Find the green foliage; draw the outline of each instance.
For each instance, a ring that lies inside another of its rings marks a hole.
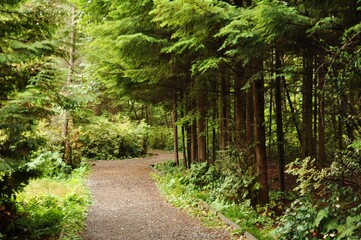
[[[94,117],[91,123],[83,125],[80,129],[79,140],[81,154],[84,158],[101,160],[108,159],[120,159],[140,156],[145,153],[145,147],[148,131],[148,126],[143,122],[136,124],[127,119],[120,119],[116,117],[113,122],[104,117]]]
[[[170,128],[162,126],[151,126],[149,130],[148,138],[147,143],[149,147],[149,148],[153,149],[168,150],[173,150],[173,130]]]
[[[84,177],[87,170],[86,166],[73,171],[73,173],[66,179],[56,179],[45,178],[32,181],[23,191],[17,194],[16,202],[14,200],[14,210],[11,214],[11,218],[8,225],[1,228],[0,233],[4,239],[59,239],[78,239],[81,230],[84,225],[87,210],[90,203],[90,196],[88,192],[85,188]]]
[[[299,184],[295,189],[299,196],[286,211],[281,218],[278,229],[275,232],[275,236],[279,239],[359,239],[361,235],[361,225],[358,223],[361,218],[361,201],[360,194],[353,189],[358,186],[350,185],[345,185],[345,177],[350,176],[354,173],[349,163],[346,171],[339,163],[345,162],[352,162],[352,159],[346,160],[346,155],[338,161],[333,162],[330,167],[318,170],[314,164],[315,162],[309,158],[302,160],[297,160],[289,166],[288,172],[298,177]]]
[[[259,215],[261,214],[252,208],[250,199],[248,199],[249,195],[244,194],[250,186],[247,177],[242,178],[239,171],[234,173],[232,168],[222,169],[226,168],[227,164],[219,166],[209,166],[205,163],[193,164],[189,170],[185,170],[180,166],[175,166],[173,161],[169,161],[155,166],[165,175],[158,176],[157,180],[163,192],[174,205],[182,207],[191,206],[199,206],[199,201],[204,201],[220,212],[240,225],[243,228],[240,230],[247,230],[264,239],[268,239],[270,230],[268,229],[272,223],[271,219],[266,215]],[[231,159],[228,155],[228,162],[236,159]],[[235,179],[237,180],[231,181],[228,179]]]
[[[235,202],[242,202],[248,199],[253,200],[255,196],[255,192],[259,189],[259,184],[258,184],[253,164],[249,164],[251,157],[248,151],[238,151],[230,149],[226,151],[221,153],[216,162],[215,165],[218,171],[221,176],[222,182],[218,189],[219,192],[218,195],[223,197],[226,201]]]
[[[64,162],[62,158],[62,154],[58,152],[47,151],[43,150],[39,150],[39,151],[33,153],[31,158],[32,160],[27,163],[26,164],[29,170],[36,170],[42,174],[38,177],[42,177],[61,178],[68,176],[68,175],[71,171],[70,166],[69,166]]]
[[[321,187],[321,183],[325,180],[327,173],[325,169],[323,169],[320,171],[316,169],[315,163],[315,159],[310,159],[312,158],[308,157],[302,160],[297,159],[289,164],[286,172],[291,174],[297,176],[297,182],[300,184],[294,189],[300,192],[301,196],[311,195],[313,192],[317,191]]]

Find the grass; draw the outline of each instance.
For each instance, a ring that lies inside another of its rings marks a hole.
[[[45,178],[33,180],[26,187],[23,191],[17,194],[16,205],[18,210],[15,224],[17,233],[12,237],[15,239],[53,239],[72,240],[81,239],[80,234],[85,224],[86,215],[91,201],[90,193],[85,184],[85,177],[88,170],[84,167],[75,170],[68,178],[55,179],[51,178]]]

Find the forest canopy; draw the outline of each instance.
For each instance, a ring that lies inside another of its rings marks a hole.
[[[188,169],[197,164],[204,163],[207,169],[223,162],[221,173],[242,183],[242,176],[248,177],[245,185],[240,184],[231,200],[238,203],[248,198],[253,206],[270,204],[270,193],[274,191],[287,192],[294,188],[301,198],[307,196],[308,203],[323,206],[318,200],[328,198],[332,193],[331,184],[339,193],[344,187],[359,197],[361,176],[361,0],[320,1],[316,0],[171,0],[6,0],[0,7],[0,220],[7,218],[1,207],[12,203],[14,194],[30,179],[40,173],[30,171],[27,164],[32,161],[36,152],[48,150],[61,153],[63,161],[71,168],[77,168],[84,159],[115,159],[140,156],[150,147],[172,149],[175,153],[175,163]],[[338,212],[329,212],[328,218],[339,217],[337,224],[354,224],[357,218],[353,218],[346,223],[344,213],[358,217],[361,212],[347,205]],[[241,194],[242,188],[248,189],[248,194]],[[361,232],[359,225],[352,232]],[[353,202],[360,204],[360,197]]]

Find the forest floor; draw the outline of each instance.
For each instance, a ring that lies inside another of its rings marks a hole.
[[[230,239],[230,235],[227,231],[210,229],[203,227],[199,221],[188,216],[187,214],[167,203],[160,193],[150,175],[150,170],[149,165],[168,160],[173,158],[173,154],[158,152],[150,157],[117,161],[96,161],[89,179],[88,184],[92,194],[94,203],[91,207],[88,215],[86,227],[82,235],[82,239],[91,240],[106,240],[113,239],[140,240],[163,239],[169,240],[173,239],[222,240],[226,240]]]

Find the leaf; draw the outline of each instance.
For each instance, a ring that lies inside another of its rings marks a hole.
[[[325,209],[321,209],[318,213],[314,221],[314,226],[319,227],[322,220],[324,220],[327,216],[328,218],[329,212],[329,211]]]

